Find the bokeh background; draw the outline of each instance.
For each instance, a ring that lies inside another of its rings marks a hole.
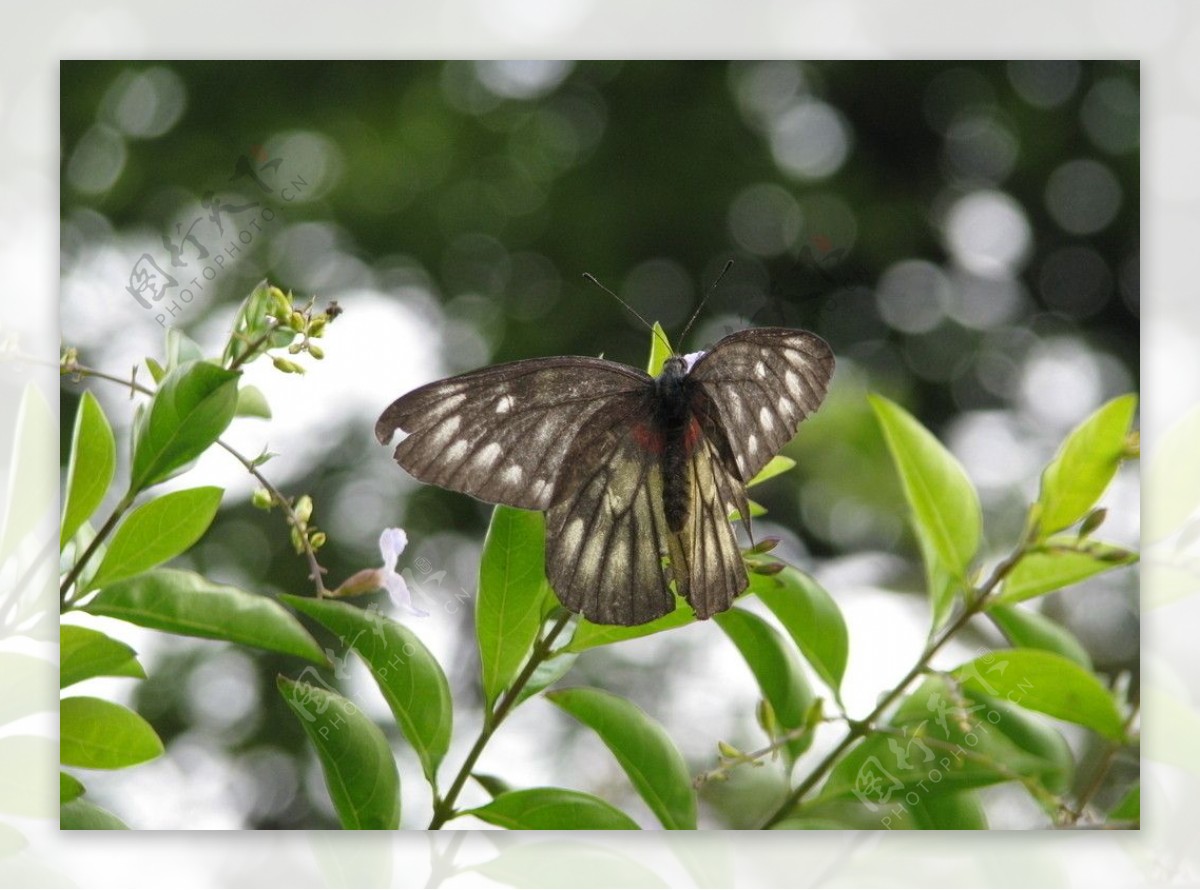
[[[64,62],[61,71],[62,338],[88,364],[118,373],[162,349],[164,306],[176,299],[175,323],[211,350],[225,338],[236,304],[261,277],[346,310],[326,336],[327,357],[302,379],[252,367],[276,414],[271,422],[240,420],[228,437],[249,454],[266,445],[280,454],[265,470],[284,491],[313,494],[332,582],[379,560],[374,544],[382,527],[403,525],[412,543],[402,559],[432,616],[412,622],[447,666],[457,703],[455,766],[473,735],[478,665],[468,609],[488,507],[411,481],[372,438],[373,418],[395,397],[426,380],[500,361],[556,354],[597,355],[644,365],[650,335],[617,302],[580,279],[589,271],[674,336],[732,257],[683,349],[695,350],[751,323],[809,327],[830,341],[840,361],[831,398],[788,450],[799,470],[755,491],[770,512],[759,528],[783,538],[782,553],[827,585],[846,613],[852,643],[846,702],[860,712],[913,661],[927,626],[919,569],[895,482],[863,395],[873,389],[903,402],[957,454],[981,490],[990,554],[1012,544],[1041,467],[1069,428],[1109,397],[1138,388],[1139,236],[1139,67],[1124,62],[768,62],[718,63],[422,63]],[[95,692],[132,701],[169,743],[164,760],[87,784],[98,799],[139,828],[333,827],[316,761],[273,688],[275,672],[299,673],[302,666],[254,652],[109,626],[147,655],[149,682],[97,681]],[[716,738],[754,746],[754,680],[715,626],[701,626],[585,655],[571,678],[627,694],[667,725],[697,772],[714,765]],[[175,485],[222,484],[230,494],[215,526],[183,564],[255,592],[305,591],[305,572],[278,518],[249,508],[250,481],[232,460],[217,454]],[[496,738],[480,768],[523,784],[563,784],[592,791],[645,815],[603,746],[542,703],[530,702]],[[1137,675],[1137,574],[1127,571],[1045,602],[1046,611],[1078,634],[1102,671]],[[773,777],[758,769],[707,791],[714,828],[743,825]],[[133,266],[146,253],[191,291],[144,309],[126,290]],[[1132,469],[1116,480],[1104,537],[1136,544],[1139,488]],[[1041,815],[1019,793],[991,789],[993,827],[1040,827]],[[422,827],[427,805],[414,760],[399,739],[407,826]],[[337,681],[386,726],[387,711],[353,663]],[[114,386],[94,386],[117,426],[127,425],[132,406]],[[79,388],[62,389],[62,435],[68,438]],[[221,232],[209,216],[212,196],[224,208]],[[957,652],[1000,641],[983,632]],[[163,236],[182,249],[178,268]]]

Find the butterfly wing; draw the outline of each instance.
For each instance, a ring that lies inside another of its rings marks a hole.
[[[646,394],[615,398],[581,429],[566,461],[561,482],[564,497],[547,512],[547,574],[561,603],[595,623],[630,626],[645,623],[671,611],[675,605],[662,558],[668,551],[670,535],[663,507],[661,458],[646,449],[638,434],[650,417]]]
[[[705,619],[730,607],[734,599],[747,588],[749,581],[734,530],[728,518],[731,511],[737,508],[743,516],[747,515],[747,500],[742,484],[730,471],[722,459],[717,441],[705,435],[691,452],[686,467],[688,478],[690,507],[686,523],[680,533],[670,537],[671,564],[677,591],[693,608],[698,618]]]
[[[622,404],[651,385],[650,377],[630,367],[596,358],[560,357],[513,362],[431,383],[404,395],[385,410],[375,426],[376,438],[386,445],[398,430],[409,434],[395,447],[395,460],[416,479],[489,501],[532,510],[547,510],[563,493],[557,481],[569,449],[592,417],[615,401]]]
[[[750,481],[795,435],[800,423],[818,408],[825,396],[834,369],[834,357],[826,341],[811,332],[778,328],[759,328],[738,332],[722,339],[698,359],[688,376],[701,386],[695,409],[706,429],[718,431],[715,444],[730,457],[742,482]]]

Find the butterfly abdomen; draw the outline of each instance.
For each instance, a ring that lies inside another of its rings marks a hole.
[[[690,508],[690,483],[688,472],[690,454],[701,438],[701,428],[691,409],[692,397],[691,388],[682,359],[673,356],[666,364],[662,373],[656,380],[655,393],[656,397],[655,424],[662,444],[660,454],[663,484],[663,507],[669,530],[678,534],[686,524]]]

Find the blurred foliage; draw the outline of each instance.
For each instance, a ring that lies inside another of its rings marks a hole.
[[[146,249],[169,271],[163,236],[176,241],[209,195],[237,208],[263,197],[235,164],[276,159],[307,183],[281,220],[212,283],[216,299],[178,315],[185,331],[226,316],[261,278],[354,308],[354,293],[370,290],[409,307],[438,330],[449,371],[537,355],[596,354],[641,366],[647,333],[619,304],[579,278],[588,271],[675,337],[728,258],[737,262],[709,298],[687,351],[751,323],[809,327],[832,343],[840,365],[831,399],[789,450],[803,485],[767,485],[759,496],[796,559],[864,552],[915,552],[902,523],[902,495],[865,398],[867,388],[899,400],[959,453],[972,476],[989,467],[981,488],[985,517],[1012,507],[1014,486],[1029,486],[1065,431],[1109,397],[1136,388],[1138,379],[1139,71],[1136,63],[862,62],[617,63],[70,62],[61,68],[63,272],[70,280],[97,246],[114,245],[132,262]],[[224,507],[191,565],[206,574],[218,563],[239,559],[281,590],[303,590],[307,568],[281,535],[244,537],[263,518],[248,504]],[[409,493],[403,523],[416,542],[452,531],[480,541],[490,511],[466,498],[423,486]],[[138,703],[168,746],[189,732],[186,679],[203,661],[186,648],[153,671]],[[325,442],[324,459],[293,487],[311,494],[320,512],[379,450],[361,430],[349,429]],[[263,714],[224,742],[238,759],[303,748],[272,689],[273,657],[259,656]],[[305,787],[293,800],[251,807],[250,824],[280,828],[315,824]],[[336,580],[360,568],[364,542],[340,541],[334,528],[321,559]],[[615,651],[605,663],[605,688],[638,689],[643,668]],[[476,657],[467,634],[450,678],[456,689],[471,685]],[[1099,669],[1137,668],[1136,648],[1090,652]],[[79,390],[63,389],[63,436],[72,428]],[[122,279],[101,286],[132,306]],[[87,355],[89,331],[74,330],[70,342]]]

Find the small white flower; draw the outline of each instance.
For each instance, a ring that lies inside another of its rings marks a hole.
[[[380,534],[379,549],[383,563],[381,567],[374,569],[363,569],[350,577],[331,594],[335,597],[348,597],[380,589],[386,589],[392,602],[398,607],[417,616],[426,617],[429,613],[415,606],[407,582],[396,570],[396,565],[401,554],[407,546],[407,536],[402,528],[387,528]]]
[[[381,569],[381,586],[386,588],[392,601],[395,605],[423,618],[429,613],[413,605],[412,596],[406,581],[396,570],[396,564],[400,555],[407,545],[407,536],[402,528],[387,528],[380,534],[379,547],[383,562]]]
[[[701,351],[684,355],[683,357],[685,364],[685,371],[690,371],[698,359],[705,354]]]

